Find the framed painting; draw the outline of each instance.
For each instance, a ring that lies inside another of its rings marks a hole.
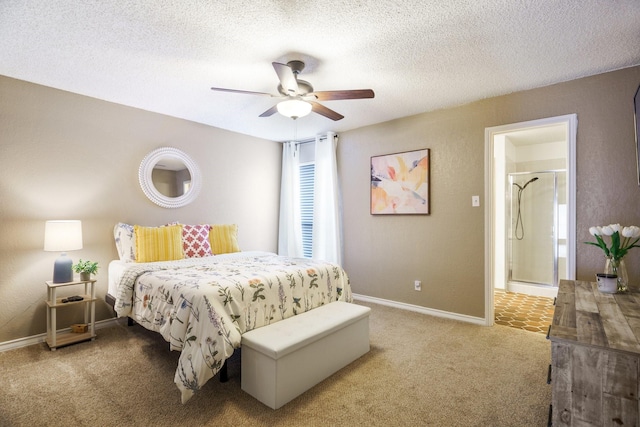
[[[373,215],[414,214],[428,215],[430,211],[430,149],[425,149],[371,157],[370,213]]]

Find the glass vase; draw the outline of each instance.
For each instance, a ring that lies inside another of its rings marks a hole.
[[[606,260],[604,273],[609,274],[613,274],[617,275],[617,292],[626,292],[628,289],[628,276],[626,267],[624,259],[616,259],[609,256]]]

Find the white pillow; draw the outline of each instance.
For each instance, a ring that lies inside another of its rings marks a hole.
[[[120,260],[127,262],[135,262],[136,258],[136,248],[134,227],[135,226],[123,223],[118,223],[114,228],[114,234],[115,242]]]

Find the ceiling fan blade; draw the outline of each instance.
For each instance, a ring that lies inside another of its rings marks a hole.
[[[332,120],[336,121],[341,120],[344,116],[316,102],[309,102],[312,106],[312,111],[316,113],[324,116]]]
[[[274,62],[272,64],[278,76],[281,85],[287,94],[293,95],[297,95],[299,90],[296,77],[292,69],[288,65]]]
[[[277,112],[277,105],[274,105],[274,106],[270,108],[261,114],[259,117],[268,117],[272,115]]]
[[[319,91],[308,94],[315,96],[317,100],[321,101],[334,100],[362,99],[369,98],[374,98],[375,95],[373,90],[369,89],[361,89],[359,90],[349,90],[327,91]]]
[[[230,89],[223,88],[211,87],[211,90],[218,91],[233,93],[236,93],[254,95],[267,96],[274,97],[274,95],[268,93],[258,92],[240,90]]]

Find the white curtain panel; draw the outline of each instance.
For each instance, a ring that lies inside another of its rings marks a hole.
[[[334,132],[328,132],[325,137],[317,136],[315,144],[315,176],[314,199],[314,213],[312,257],[316,259],[320,259],[342,265],[343,250],[342,245],[342,229],[341,198],[338,178],[336,157],[337,137]]]
[[[294,257],[303,257],[302,232],[300,206],[299,149],[295,142],[285,142],[283,146],[281,187],[279,227],[278,250],[279,255]]]

